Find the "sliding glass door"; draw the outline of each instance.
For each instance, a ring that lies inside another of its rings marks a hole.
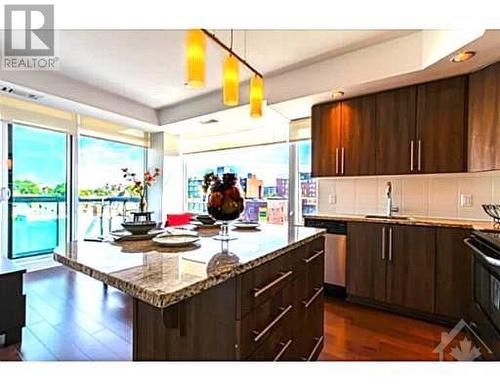
[[[14,123],[8,125],[8,181],[9,189],[12,195],[8,202],[8,234],[7,241],[9,258],[14,259],[31,256],[51,253],[56,246],[66,241],[68,225],[68,173],[68,153],[70,142],[70,136],[62,132]]]

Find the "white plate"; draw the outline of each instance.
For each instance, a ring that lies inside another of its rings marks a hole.
[[[259,228],[260,226],[260,224],[255,222],[236,222],[232,224],[235,228],[240,229],[246,229],[250,230]]]
[[[164,232],[166,230],[160,229],[156,229],[150,230],[147,234],[143,235],[133,235],[129,232],[123,229],[121,230],[116,230],[111,232],[111,236],[113,237],[115,241],[131,241],[148,240]]]
[[[165,235],[161,236],[153,237],[152,241],[162,246],[173,247],[177,247],[188,246],[193,244],[199,241],[199,237],[197,237],[190,235]]]

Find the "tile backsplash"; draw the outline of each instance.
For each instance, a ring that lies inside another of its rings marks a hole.
[[[488,203],[500,203],[500,171],[493,172],[450,174],[366,177],[348,178],[319,178],[319,198],[318,205],[319,213],[346,214],[363,214],[384,213],[386,208],[385,188],[387,181],[391,181],[393,189],[393,206],[399,207],[399,214],[421,216],[485,220],[490,219],[481,208],[481,204]]]

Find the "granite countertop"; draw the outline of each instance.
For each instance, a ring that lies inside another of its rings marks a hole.
[[[485,221],[458,219],[436,218],[429,217],[411,216],[407,219],[390,219],[382,217],[380,218],[367,217],[363,215],[335,214],[316,214],[312,215],[305,215],[304,218],[310,219],[343,221],[385,223],[390,224],[412,225],[419,226],[431,226],[457,228],[469,229],[483,231],[494,231],[498,232],[499,228],[494,226],[493,222]]]
[[[218,231],[210,233],[200,233],[201,239],[197,245],[187,249],[177,249],[160,247],[151,241],[91,242],[85,241],[74,241],[56,249],[53,256],[56,261],[116,288],[136,298],[159,308],[164,308],[177,303],[262,264],[323,235],[325,230],[305,227],[262,225],[259,231],[241,231],[231,230],[231,234],[239,238],[227,243],[230,256],[222,252],[222,243],[212,238]]]

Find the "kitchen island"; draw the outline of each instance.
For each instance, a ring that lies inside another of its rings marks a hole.
[[[260,231],[231,231],[238,239],[225,243],[218,242],[208,234],[203,234],[198,244],[188,248],[178,249],[160,247],[150,241],[97,242],[75,241],[55,250],[54,259],[66,266],[120,290],[133,298],[133,360],[315,360],[323,347],[323,263],[324,247],[323,230],[303,227],[263,225]]]

